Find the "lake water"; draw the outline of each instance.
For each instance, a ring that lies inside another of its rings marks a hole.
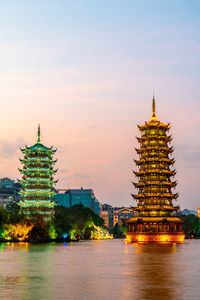
[[[183,299],[187,300],[200,299],[200,240],[186,241],[186,244],[169,244],[165,245],[157,244],[127,244],[121,240],[106,240],[104,241],[89,241],[77,242],[68,244],[64,243],[58,244],[53,243],[45,244],[30,244],[26,243],[14,244],[0,244],[0,299],[11,300],[33,300],[37,299],[58,300],[63,299],[78,300],[137,299],[156,299],[163,300]]]

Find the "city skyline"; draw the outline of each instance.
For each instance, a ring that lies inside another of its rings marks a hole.
[[[65,1],[31,2],[26,5],[26,1],[1,3],[0,22],[1,39],[0,46],[0,62],[1,66],[0,95],[2,113],[0,123],[1,128],[0,139],[0,177],[20,178],[18,170],[20,153],[20,147],[33,144],[37,138],[37,124],[41,123],[41,140],[44,145],[54,145],[58,150],[56,155],[58,171],[57,176],[59,180],[56,188],[92,188],[100,202],[118,206],[136,205],[130,194],[134,192],[131,182],[135,180],[132,170],[136,169],[133,159],[138,159],[135,150],[138,146],[135,136],[139,136],[137,125],[149,120],[151,113],[151,105],[153,90],[155,91],[157,114],[161,122],[170,123],[173,140],[177,184],[177,190],[180,194],[178,202],[182,208],[196,209],[199,205],[198,185],[199,185],[200,150],[198,124],[200,91],[199,84],[199,55],[200,39],[198,30],[200,23],[198,16],[200,5],[197,1],[177,1],[161,4],[150,1],[137,2],[128,0],[125,7],[121,1]]]

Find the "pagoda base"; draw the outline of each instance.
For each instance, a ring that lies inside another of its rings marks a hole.
[[[158,232],[159,233],[137,232],[127,232],[126,237],[127,242],[130,243],[136,242],[141,243],[147,243],[151,242],[158,243],[184,243],[185,236],[183,232],[177,232],[171,233],[168,232],[164,233]]]

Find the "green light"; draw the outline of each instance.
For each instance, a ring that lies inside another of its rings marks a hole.
[[[1,250],[3,253],[4,247],[4,243],[2,243],[0,248],[0,252]]]
[[[53,200],[55,193],[53,187],[55,183],[53,180],[52,175],[56,173],[52,166],[55,164],[56,160],[54,161],[52,157],[56,151],[51,148],[45,146],[39,142],[32,146],[21,150],[24,155],[24,159],[20,161],[23,165],[23,169],[19,171],[24,175],[21,181],[23,188],[20,193],[21,197],[21,200],[19,204],[22,210],[27,214],[30,214],[26,211],[31,207],[36,209],[35,210],[41,214],[52,214],[53,209],[55,205]],[[49,211],[41,211],[44,209],[49,209]]]

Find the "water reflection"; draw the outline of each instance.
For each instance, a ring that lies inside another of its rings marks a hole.
[[[161,244],[144,244],[142,245],[135,245],[135,252],[137,255],[136,265],[137,265],[136,279],[139,284],[139,288],[140,294],[141,299],[163,299],[170,300],[175,299],[175,296],[177,296],[177,292],[180,288],[176,280],[176,263],[173,255],[176,251],[177,244],[159,245]]]
[[[3,260],[4,256],[0,256],[0,290],[1,292],[0,299],[2,295],[4,299],[9,300],[18,299],[22,300],[33,299],[44,299],[48,298],[48,296],[52,297],[53,293],[52,287],[49,283],[49,274],[51,274],[52,262],[52,256],[47,254],[50,252],[54,252],[55,248],[55,244],[46,244],[45,246],[40,244],[34,245],[27,243],[9,243],[1,245],[2,255],[6,255],[7,260]],[[3,266],[6,265],[6,268]],[[42,286],[42,289],[39,288]]]
[[[0,289],[0,299],[13,300],[35,300],[39,299],[58,300],[68,299],[72,300],[108,300],[112,299],[119,300],[141,300],[145,299],[160,300],[178,300],[199,299],[199,285],[200,263],[198,256],[200,249],[200,241],[194,241],[182,245],[170,244],[166,245],[152,244],[126,244],[120,240],[113,240],[109,241],[101,241],[95,242],[89,241],[67,244],[29,244],[25,243],[0,245]]]

